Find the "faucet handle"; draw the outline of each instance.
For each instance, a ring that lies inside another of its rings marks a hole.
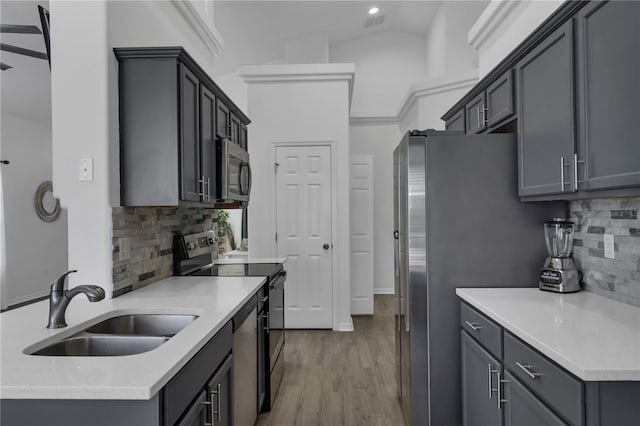
[[[77,272],[77,270],[69,270],[61,276],[55,281],[51,282],[50,288],[51,292],[62,292],[64,291],[66,278],[69,274]]]

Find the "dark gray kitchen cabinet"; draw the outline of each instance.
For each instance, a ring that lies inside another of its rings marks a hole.
[[[233,389],[232,364],[232,356],[230,355],[222,366],[220,367],[207,386],[209,400],[207,405],[210,411],[207,423],[218,426],[233,426],[233,399],[232,395]]]
[[[458,131],[466,131],[465,124],[465,115],[466,109],[460,110],[445,122],[445,130]]]
[[[241,143],[241,136],[242,124],[238,117],[235,114],[231,113],[230,115],[231,133],[231,137],[230,137],[233,142],[240,145]]]
[[[248,130],[246,125],[242,125],[241,127],[240,134],[240,147],[246,151],[248,150]]]
[[[231,114],[241,126],[246,126],[250,121],[231,101],[192,58],[181,47],[171,48],[114,48],[119,64],[120,171],[121,206],[190,206],[213,207],[217,198],[216,189],[216,137],[231,138]]]
[[[180,152],[180,182],[181,186],[180,199],[184,201],[200,201],[202,190],[200,169],[201,163],[199,122],[200,102],[200,84],[198,78],[183,65],[180,65],[180,86],[179,91],[180,103],[179,107],[180,115],[180,138],[179,142]]]
[[[462,412],[463,426],[501,426],[502,414],[499,406],[497,390],[498,381],[502,372],[502,365],[476,342],[467,332],[463,330],[461,340],[462,347],[461,360],[462,386]]]
[[[567,424],[551,410],[545,406],[542,402],[513,376],[508,371],[505,373],[504,394],[504,403],[505,409],[504,422],[505,426],[563,426]]]
[[[485,92],[486,106],[486,126],[490,128],[497,125],[514,114],[514,98],[513,75],[513,70],[510,69],[490,85],[487,88]]]
[[[217,102],[216,118],[217,124],[217,136],[222,139],[231,138],[231,114],[229,109],[220,99]]]
[[[521,197],[536,195],[572,192],[577,189],[573,176],[575,171],[574,92],[573,45],[573,21],[569,20],[560,27],[539,44],[516,65],[518,128],[519,193]]]
[[[577,25],[578,103],[579,108],[578,133],[578,156],[581,161],[578,174],[580,188],[585,191],[636,186],[640,186],[640,140],[637,121],[640,114],[640,1],[604,1],[590,3],[578,12],[576,21]]]
[[[210,411],[208,407],[209,403],[207,393],[203,391],[193,403],[184,416],[177,424],[177,426],[202,426],[208,423],[208,417]]]
[[[483,131],[486,127],[486,121],[485,117],[486,113],[486,108],[485,93],[482,92],[465,105],[465,126],[467,134],[474,134]]]

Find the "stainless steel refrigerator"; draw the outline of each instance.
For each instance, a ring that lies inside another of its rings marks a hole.
[[[566,202],[522,203],[517,195],[518,181],[516,137],[512,134],[464,135],[457,132],[413,131],[406,134],[394,152],[394,216],[395,268],[397,385],[406,423],[412,425],[453,426],[461,424],[461,397],[459,301],[455,295],[456,287],[535,287],[538,283],[538,275],[546,256],[542,222],[567,214]]]

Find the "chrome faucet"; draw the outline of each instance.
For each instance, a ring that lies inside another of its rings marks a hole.
[[[77,270],[70,270],[55,281],[51,283],[50,290],[50,299],[49,322],[46,328],[61,328],[67,326],[65,319],[66,310],[72,298],[79,294],[84,293],[90,302],[96,302],[105,298],[105,293],[104,289],[98,286],[90,285],[85,285],[77,286],[69,290],[65,289],[66,278],[69,274],[77,272]]]

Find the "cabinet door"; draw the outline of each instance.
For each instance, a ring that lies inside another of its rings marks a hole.
[[[230,137],[233,142],[237,144],[241,144],[241,134],[242,124],[240,120],[235,114],[231,113],[230,115],[231,133],[231,137]]]
[[[203,426],[207,424],[207,418],[209,410],[209,403],[207,399],[207,393],[203,391],[198,397],[192,404],[185,414],[181,419],[175,426]]]
[[[248,131],[247,126],[243,125],[242,125],[241,129],[240,138],[240,146],[246,151],[248,151]]]
[[[232,376],[233,356],[229,355],[217,371],[207,386],[207,391],[209,395],[210,409],[208,423],[218,426],[233,426],[233,380]]]
[[[180,199],[184,201],[200,201],[201,186],[200,177],[200,161],[199,118],[199,79],[183,65],[180,65],[180,163],[180,186],[181,190]]]
[[[573,46],[572,21],[569,20],[537,46],[516,65],[516,75],[518,114],[519,195],[523,196],[564,193],[576,190],[573,174],[574,156],[574,107]]]
[[[217,132],[217,136],[223,138],[231,138],[230,109],[219,99],[217,99],[216,118],[217,126],[216,124]]]
[[[501,426],[502,415],[497,398],[497,389],[499,376],[495,373],[501,373],[501,364],[486,351],[472,338],[466,332],[462,330],[462,351],[461,355],[462,361],[462,413],[464,426]]]
[[[216,103],[216,99],[213,93],[203,86],[200,86],[200,137],[201,169],[201,178],[203,182],[203,188],[202,204],[215,204],[216,196],[215,192],[216,184],[215,177],[216,179],[216,149],[215,145],[216,135],[216,123],[215,119]]]
[[[504,388],[505,426],[538,426],[542,425],[549,426],[555,426],[568,425],[563,420],[541,402],[534,394],[530,392],[513,376],[507,371],[505,375],[506,383],[504,383]]]
[[[508,70],[506,73],[493,83],[486,89],[487,117],[487,126],[493,126],[513,115],[514,111],[513,86],[512,70]]]
[[[466,109],[464,109],[459,111],[453,116],[448,120],[446,121],[445,126],[445,130],[456,131],[465,131],[465,113]]]
[[[584,161],[584,171],[579,167],[579,177],[584,179],[580,186],[587,190],[635,186],[640,185],[640,140],[637,121],[640,114],[640,2],[634,1],[591,2],[577,14],[578,76],[578,93],[580,113],[579,120],[579,158]]]
[[[485,118],[486,112],[485,93],[483,92],[475,98],[465,105],[465,117],[466,133],[471,134],[479,133],[486,128],[486,123]]]

